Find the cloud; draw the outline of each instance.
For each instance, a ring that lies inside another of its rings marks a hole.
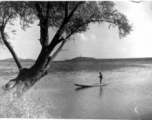
[[[97,39],[96,38],[96,36],[92,34],[91,33],[90,38],[93,40]]]
[[[84,41],[87,41],[88,39],[83,33],[79,33],[81,34],[78,34],[79,38]]]

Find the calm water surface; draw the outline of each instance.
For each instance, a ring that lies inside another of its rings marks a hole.
[[[88,84],[99,83],[98,73],[99,71],[92,70],[93,63],[89,68],[82,64],[75,70],[79,70],[77,72],[73,70],[73,66],[64,65],[64,70],[57,69],[59,65],[57,65],[56,71],[61,71],[59,72],[55,72],[50,74],[34,85],[33,89],[35,90],[33,96],[35,95],[41,98],[41,102],[44,103],[45,100],[50,100],[56,108],[50,109],[50,114],[55,118],[76,118],[84,119],[82,118],[89,119],[132,119],[143,120],[152,119],[152,74],[151,76],[152,70],[152,66],[147,65],[145,69],[142,65],[141,68],[137,68],[137,66],[131,67],[122,67],[119,70],[119,65],[115,65],[117,69],[111,69],[111,63],[108,69],[106,64],[103,68],[108,71],[102,70],[103,76],[103,82],[107,83],[107,85],[102,87],[95,87],[83,89],[78,87],[73,84],[75,83]],[[2,62],[0,71],[1,71],[0,76],[6,76],[7,80],[11,79],[7,76],[17,74],[17,69],[14,64],[10,63],[3,64]],[[100,65],[96,64],[96,67],[93,69],[101,69]],[[26,67],[32,65],[28,63],[25,64]],[[145,72],[148,74],[148,76],[145,76]],[[68,72],[64,71],[68,68]],[[54,68],[52,71],[56,69]],[[79,65],[74,65],[75,66]]]
[[[50,114],[56,118],[76,118],[84,119],[82,118],[91,119],[139,119],[137,120],[144,119],[151,119],[152,117],[152,81],[152,77],[148,76],[143,79],[135,76],[133,78],[123,73],[122,75],[120,71],[107,72],[103,72],[104,78],[104,82],[108,84],[102,87],[82,88],[76,87],[73,83],[91,84],[99,82],[98,73],[96,72],[85,72],[80,72],[66,73],[62,72],[57,74],[51,74],[38,83],[34,88],[38,87],[37,94],[43,96],[47,96],[47,98],[51,99],[53,103],[56,107],[56,109],[50,110]]]

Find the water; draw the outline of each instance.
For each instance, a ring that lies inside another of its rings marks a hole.
[[[55,118],[62,118],[99,119],[132,119],[143,120],[152,119],[152,76],[152,66],[148,64],[142,65],[134,65],[136,66],[130,65],[124,66],[124,64],[120,65],[116,64],[100,65],[96,64],[95,68],[93,64],[86,65],[82,64],[78,65],[68,64],[65,65],[64,69],[59,68],[63,63],[59,65],[55,64],[53,70],[50,70],[50,74],[45,77],[37,83],[34,86],[30,91],[34,90],[33,97],[37,97],[41,99],[40,101],[43,105],[48,99],[56,107],[49,110],[50,114]],[[17,72],[17,69],[14,64],[11,63],[1,64],[1,77],[2,77],[8,80],[13,76],[16,76]],[[99,70],[101,70],[103,75],[103,82],[107,83],[107,86],[87,88],[83,89],[78,87],[73,84],[75,83],[88,84],[99,83]],[[26,63],[25,66],[29,66],[31,65]],[[77,66],[76,68],[73,66]],[[55,72],[51,71],[55,70]]]
[[[74,83],[91,84],[95,83],[99,83],[98,72],[87,72],[83,71],[79,72],[62,72],[55,74],[51,74],[46,77],[35,86],[39,88],[37,92],[39,95],[47,97],[52,100],[57,109],[51,110],[50,114],[56,118],[60,118],[93,119],[151,119],[152,117],[151,112],[152,114],[152,85],[151,76],[144,76],[151,71],[144,69],[138,69],[129,68],[125,69],[118,70],[112,71],[103,71],[103,82],[107,83],[107,86],[87,88],[80,88],[74,85]]]

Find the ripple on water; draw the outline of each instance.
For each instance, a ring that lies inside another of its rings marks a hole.
[[[148,79],[141,79],[132,77],[125,79],[124,78],[123,74],[120,73],[120,77],[117,73],[116,77],[114,72],[112,76],[107,73],[105,73],[106,78],[104,78],[104,82],[109,83],[108,85],[100,88],[100,87],[89,88],[87,89],[83,89],[75,90],[78,88],[73,84],[76,83],[94,83],[99,82],[97,78],[95,73],[91,74],[91,72],[89,73],[85,73],[85,76],[83,73],[75,75],[76,74],[71,74],[63,79],[56,79],[53,81],[51,81],[51,89],[56,89],[54,91],[50,90],[49,94],[48,96],[56,103],[57,107],[56,113],[58,113],[61,118],[83,118],[92,119],[90,118],[96,119],[94,118],[103,119],[109,119],[111,118],[116,119],[120,119],[145,118],[146,115],[151,113],[152,99],[152,85],[150,81],[145,81]],[[111,79],[111,78],[115,76],[115,78]],[[63,85],[64,83],[64,86],[60,86]],[[87,80],[85,79],[88,78]],[[120,79],[115,79],[118,78]]]

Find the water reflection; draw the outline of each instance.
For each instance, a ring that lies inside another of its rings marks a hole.
[[[103,93],[103,90],[101,85],[99,88],[99,96],[101,97]]]
[[[88,86],[90,87],[78,87],[74,90],[77,92],[82,90],[86,90],[90,88],[95,88],[97,87],[92,87]],[[101,97],[103,93],[103,89],[102,86],[98,86],[99,90],[99,97]],[[96,91],[94,89],[91,90]],[[98,96],[97,95],[97,97],[98,97]]]
[[[79,87],[74,90],[76,91],[84,90],[92,87],[90,87],[90,86],[88,87]]]

